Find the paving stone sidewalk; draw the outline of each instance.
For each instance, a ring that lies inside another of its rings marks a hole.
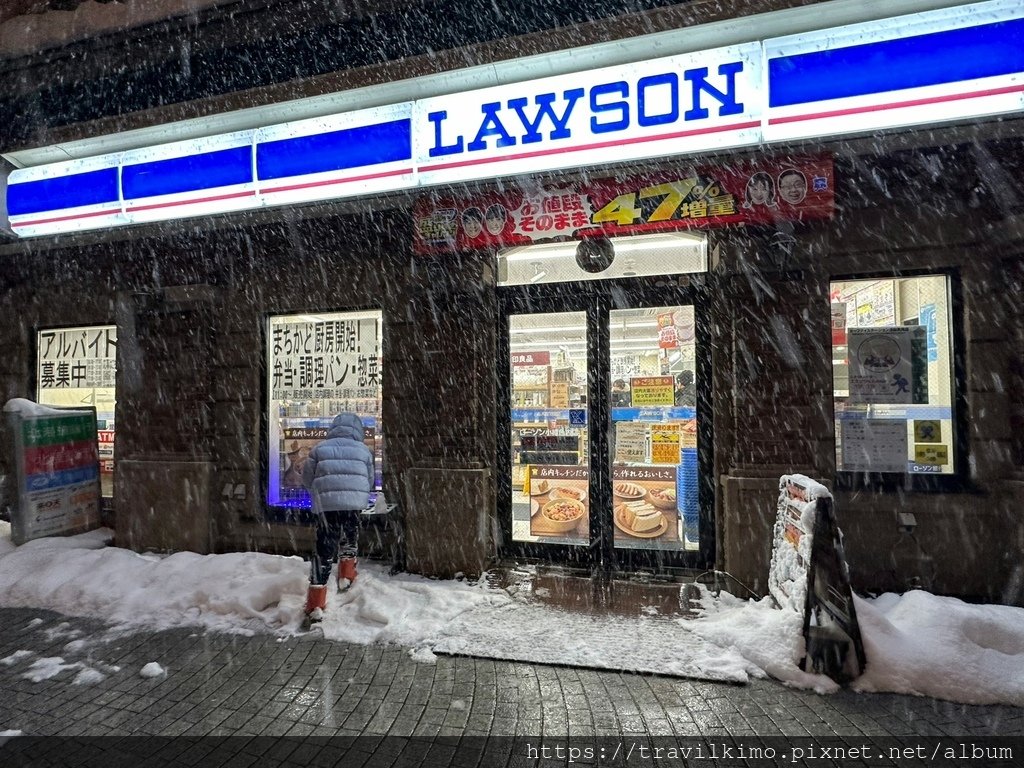
[[[191,628],[113,634],[103,623],[32,609],[0,609],[0,730],[19,730],[28,736],[99,737],[415,737],[421,740],[479,736],[579,737],[618,736],[904,737],[1024,735],[1024,710],[1007,706],[969,706],[910,696],[843,692],[825,696],[787,688],[768,679],[742,686],[673,678],[438,655],[435,664],[413,660],[407,648],[345,644],[307,636],[283,639],[262,633],[250,636],[207,632]],[[144,679],[139,670],[156,661],[167,673]],[[55,670],[56,656],[69,666],[48,679],[33,680]]]

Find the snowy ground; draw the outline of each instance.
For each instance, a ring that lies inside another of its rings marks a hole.
[[[801,672],[796,665],[803,651],[798,615],[773,608],[769,601],[743,601],[728,595],[704,597],[702,614],[694,620],[652,615],[633,617],[572,615],[481,584],[431,580],[409,575],[388,576],[384,569],[366,563],[355,586],[345,594],[332,594],[322,629],[326,638],[364,644],[391,643],[407,647],[413,658],[431,664],[437,652],[494,655],[525,660],[571,663],[739,681],[768,675],[793,686],[828,692],[837,688],[830,679]],[[0,522],[0,605],[49,609],[69,615],[102,618],[113,632],[188,625],[226,632],[294,634],[300,629],[308,566],[300,559],[255,553],[144,555],[105,545],[111,533],[105,529],[74,537],[41,539],[14,548],[8,524]],[[1002,703],[1024,706],[1024,609],[1001,606],[977,606],[919,591],[856,602],[868,660],[867,672],[852,685],[856,690],[918,694],[967,703]],[[29,679],[47,679],[71,666],[60,657],[31,659],[28,651],[0,659],[0,665],[17,665]],[[76,684],[88,684],[115,670],[79,663]],[[139,674],[166,674],[156,660]],[[68,636],[70,653],[89,639]],[[645,638],[642,647],[622,641],[626,638]]]

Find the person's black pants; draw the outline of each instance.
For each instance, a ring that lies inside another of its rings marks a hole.
[[[331,568],[339,551],[339,543],[341,543],[340,554],[342,559],[356,557],[358,544],[359,511],[347,510],[329,510],[316,517],[316,546],[311,565],[311,585],[326,585],[329,579]]]

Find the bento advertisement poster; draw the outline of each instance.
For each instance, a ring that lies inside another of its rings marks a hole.
[[[831,156],[801,156],[718,165],[681,167],[675,172],[598,180],[585,185],[550,185],[530,190],[508,188],[503,192],[465,198],[426,196],[419,199],[414,210],[416,253],[431,254],[498,246],[523,245],[546,240],[604,235],[610,236],[717,227],[738,224],[765,224],[781,220],[798,221],[831,218],[834,208],[834,174]]]

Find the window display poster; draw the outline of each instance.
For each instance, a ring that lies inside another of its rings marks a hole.
[[[908,451],[907,421],[894,419],[848,419],[840,421],[841,433],[842,467],[844,471],[885,472],[905,472],[907,467]]]
[[[527,492],[529,497],[530,535],[533,539],[551,543],[585,544],[589,542],[589,520],[590,514],[588,494],[589,470],[586,466],[562,465],[530,465],[528,472]]]
[[[647,462],[647,452],[648,424],[641,422],[616,422],[615,463],[632,463],[641,464]]]
[[[926,367],[915,366],[915,348],[923,342],[925,332],[923,326],[886,326],[869,328],[852,328],[848,329],[849,355],[849,399],[853,403],[888,404],[910,404],[915,402],[915,390],[919,400],[922,391],[926,391]]]
[[[311,451],[319,443],[327,438],[330,430],[328,425],[319,427],[283,427],[281,431],[282,436],[279,453],[281,460],[280,472],[282,493],[291,498],[310,498],[304,486],[302,476],[303,469]],[[371,451],[375,453],[375,428],[364,426],[364,442]]]
[[[373,310],[364,312],[315,315],[309,314],[269,317],[266,325],[267,387],[269,395],[267,426],[268,466],[266,482],[267,504],[308,509],[311,498],[301,482],[302,467],[312,448],[326,437],[334,417],[341,412],[357,413],[364,423],[364,440],[373,453],[375,461],[375,486],[380,487],[383,464],[381,408],[382,372],[382,314]]]
[[[630,379],[631,406],[674,406],[674,378],[670,376],[653,376],[651,377],[635,377]]]
[[[685,548],[677,496],[677,477],[678,467],[672,466],[647,465],[630,467],[616,466],[612,469],[614,537],[615,547],[638,549],[681,550]]]
[[[270,374],[272,400],[351,399],[369,399],[377,397],[381,379],[380,356],[380,322],[378,318],[324,320],[298,320],[272,323],[270,340],[272,367]]]
[[[82,531],[97,527],[100,523],[100,480],[95,408],[51,414],[30,415],[12,412],[7,415],[15,441],[15,453],[18,478],[18,497],[12,520],[12,540],[18,545],[33,539]]]
[[[679,423],[651,425],[651,464],[659,464],[680,465],[681,432]]]
[[[657,314],[657,320],[659,332],[659,349],[677,349],[679,345],[679,336],[677,331],[674,312]]]
[[[113,325],[41,330],[38,335],[38,385],[40,390],[53,389],[108,388],[113,389],[115,385],[117,338],[117,328]]]

